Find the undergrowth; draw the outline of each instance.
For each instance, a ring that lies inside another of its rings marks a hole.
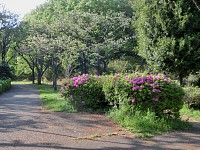
[[[117,109],[110,111],[109,115],[111,119],[120,124],[121,126],[126,128],[132,132],[136,133],[136,137],[142,138],[147,137],[151,137],[155,135],[160,134],[164,132],[167,132],[175,130],[183,130],[191,127],[191,125],[186,121],[182,121],[182,120],[177,118],[175,119],[160,118],[156,117],[155,113],[153,112],[149,112],[149,111],[146,113],[139,111],[135,111],[135,113],[134,114],[130,114],[125,108],[122,109]]]
[[[194,108],[188,108],[185,104],[181,110],[180,109],[180,114],[183,115],[190,117],[196,120],[200,121],[200,111],[198,110],[192,109]]]
[[[51,85],[44,84],[42,85],[35,85],[38,89],[40,93],[41,103],[43,107],[57,112],[62,112],[60,111],[69,112],[77,112],[77,111],[72,104],[68,103],[70,102],[64,99],[64,98],[59,95],[58,91],[54,91]],[[60,88],[59,86],[58,89]]]

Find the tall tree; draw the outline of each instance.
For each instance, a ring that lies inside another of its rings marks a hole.
[[[181,86],[183,83],[183,78],[189,75],[189,73],[195,72],[199,70],[200,66],[199,61],[200,63],[200,16],[199,18],[200,13],[193,2],[194,1],[183,0],[179,0],[175,1],[171,0],[134,0],[133,3],[133,9],[135,10],[134,21],[134,27],[137,32],[137,50],[141,56],[145,58],[150,66],[159,70],[166,71],[174,74],[178,76],[180,81]]]
[[[113,55],[115,51],[126,51],[132,49],[129,47],[133,47],[134,43],[129,41],[134,41],[133,34],[129,32],[131,27],[131,19],[126,17],[125,17],[123,13],[113,13],[108,16],[101,15],[93,13],[93,14],[87,12],[77,11],[69,11],[66,15],[59,17],[61,19],[56,21],[57,25],[56,26],[60,29],[60,33],[66,37],[68,43],[65,48],[66,54],[65,58],[62,58],[66,64],[67,59],[72,63],[67,65],[71,66],[75,61],[78,66],[77,66],[81,72],[82,73],[88,73],[91,67],[96,68],[99,75],[106,71],[108,62],[110,58],[111,54]],[[128,48],[127,43],[131,43]],[[73,58],[70,60],[68,59]]]
[[[18,23],[18,17],[17,15],[12,13],[5,8],[5,6],[0,4],[0,49],[1,57],[1,61],[6,62],[6,55],[9,49],[11,44],[12,44],[13,40],[15,37],[15,28],[17,27]]]

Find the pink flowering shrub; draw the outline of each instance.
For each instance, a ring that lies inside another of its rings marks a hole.
[[[78,104],[84,103],[87,107],[93,108],[91,109],[103,108],[111,106],[114,108],[123,108],[127,106],[133,113],[138,110],[141,111],[146,112],[150,111],[155,113],[159,117],[179,117],[179,111],[182,107],[184,94],[183,89],[177,85],[174,81],[162,74],[154,75],[147,75],[136,72],[135,74],[122,75],[120,74],[101,76],[93,76],[85,74],[66,80],[66,81],[61,88],[61,94],[68,99],[70,99]]]
[[[105,97],[102,89],[102,85],[100,76],[92,76],[87,74],[83,74],[76,77],[74,77],[70,79],[66,79],[65,84],[64,82],[62,86],[60,92],[62,96],[63,96],[67,99],[69,99],[72,101],[79,107],[82,105],[85,105],[88,109],[88,107],[94,109],[100,108],[104,108],[107,106],[108,106],[106,101],[105,103]]]
[[[135,74],[125,75],[119,75],[119,74],[112,76],[105,76],[104,79],[103,90],[105,94],[106,99],[115,107],[127,106],[131,106],[131,110],[150,111],[155,112],[156,115],[160,117],[179,117],[179,110],[182,108],[183,102],[184,93],[181,87],[178,86],[174,81],[162,74],[154,75],[147,75],[136,73]]]

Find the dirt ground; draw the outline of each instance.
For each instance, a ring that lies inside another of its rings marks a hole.
[[[135,135],[121,128],[113,122],[109,121],[107,117],[103,115],[82,113],[56,113],[42,109],[40,105],[39,93],[36,89],[29,85],[13,85],[12,90],[1,95],[0,96],[0,150],[40,150],[61,150],[65,149],[74,150],[96,150],[100,149],[107,150],[117,149],[122,150],[144,149],[161,150],[200,150],[200,122],[194,120],[190,120],[194,126],[192,129],[167,133],[148,139],[139,139],[135,138]]]

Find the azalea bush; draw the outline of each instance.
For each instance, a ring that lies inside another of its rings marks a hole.
[[[149,112],[147,111],[154,112],[157,117],[175,117],[175,118],[179,117],[179,111],[183,105],[183,101],[184,93],[183,89],[174,82],[174,81],[162,74],[154,75],[149,75],[136,73],[134,74],[129,74],[125,75],[117,74],[113,75],[97,76],[93,76],[85,74],[74,77],[70,79],[67,79],[61,88],[61,95],[69,99],[77,105],[84,105],[93,109],[111,107],[119,109],[124,108],[122,109],[129,108],[127,113],[134,114],[136,111]]]
[[[148,112],[146,111],[155,112],[156,116],[161,117],[179,117],[179,110],[183,107],[183,102],[184,92],[182,88],[177,85],[174,81],[162,74],[156,75],[148,75],[136,73],[129,75],[122,75],[118,74],[111,76],[104,77],[106,81],[103,85],[103,90],[105,94],[106,98],[114,108],[126,107],[127,105],[129,113],[133,113],[137,111]]]
[[[83,74],[76,77],[74,77],[70,79],[66,79],[63,84],[61,88],[61,95],[65,97],[67,99],[72,101],[77,107],[85,106],[88,108],[95,109],[100,108],[104,108],[108,106],[108,104],[105,100],[104,91],[103,93],[102,86],[101,77],[99,76],[92,76],[87,74]]]
[[[0,80],[0,94],[10,89],[11,87],[11,79],[8,79],[4,80]]]

